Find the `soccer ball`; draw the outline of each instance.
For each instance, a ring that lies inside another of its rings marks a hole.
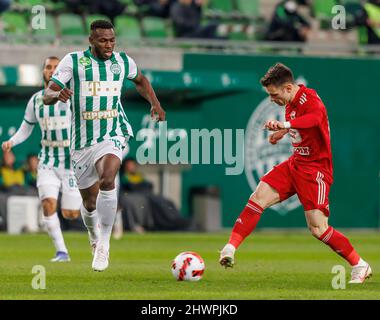
[[[205,269],[205,265],[203,260],[200,255],[194,252],[183,252],[176,256],[172,263],[171,270],[174,277],[179,281],[197,281],[201,279]]]

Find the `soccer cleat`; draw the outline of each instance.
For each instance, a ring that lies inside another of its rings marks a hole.
[[[230,244],[228,244],[227,243],[220,253],[220,256],[219,263],[226,268],[231,267],[231,269],[234,265],[234,256],[235,250],[236,250],[234,246]]]
[[[94,271],[99,271],[99,272],[103,271],[108,267],[109,263],[109,251],[105,249],[103,245],[97,245],[96,248],[92,264],[92,267]]]
[[[90,243],[92,250],[92,256],[94,256],[96,250],[97,242],[98,241],[90,241]]]
[[[69,255],[68,254],[68,253],[60,251],[59,250],[56,254],[56,256],[49,261],[54,262],[69,262],[71,260]]]
[[[369,264],[365,262],[364,264],[355,266],[352,269],[351,275],[351,279],[349,282],[350,284],[363,283],[364,281],[372,276],[372,272],[371,268]]]

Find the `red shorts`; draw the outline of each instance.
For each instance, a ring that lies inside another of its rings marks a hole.
[[[284,201],[296,193],[303,206],[305,211],[316,209],[320,210],[327,216],[329,216],[329,203],[328,196],[332,180],[329,175],[320,168],[295,163],[294,159],[291,158],[272,168],[274,169],[267,172],[261,179],[261,181],[265,182],[275,189],[276,189],[280,196],[280,201]]]

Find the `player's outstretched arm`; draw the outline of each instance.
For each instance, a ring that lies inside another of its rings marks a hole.
[[[271,144],[277,144],[277,142],[283,138],[289,131],[288,129],[284,129],[277,131],[269,135],[268,140]]]
[[[138,70],[138,74],[136,78],[132,80],[135,84],[136,85],[136,89],[143,98],[144,98],[150,103],[151,107],[151,115],[154,119],[156,114],[157,115],[156,120],[161,121],[165,121],[166,115],[164,110],[161,106],[159,101],[157,98],[153,88],[152,87],[148,79],[139,71]]]
[[[58,101],[66,102],[70,98],[73,93],[70,89],[66,88],[63,88],[56,83],[52,81],[50,81],[44,93],[43,99],[43,103],[46,105],[52,105],[56,103]]]
[[[4,152],[8,152],[15,146],[22,143],[23,142],[28,139],[28,138],[31,134],[34,128],[34,124],[31,124],[24,120],[23,121],[20,126],[16,133],[8,140],[2,143],[2,149]]]

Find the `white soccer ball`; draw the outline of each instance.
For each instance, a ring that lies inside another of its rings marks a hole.
[[[205,264],[203,260],[200,255],[194,252],[183,252],[176,256],[172,263],[171,269],[174,277],[179,281],[197,281],[201,279],[205,269]]]

